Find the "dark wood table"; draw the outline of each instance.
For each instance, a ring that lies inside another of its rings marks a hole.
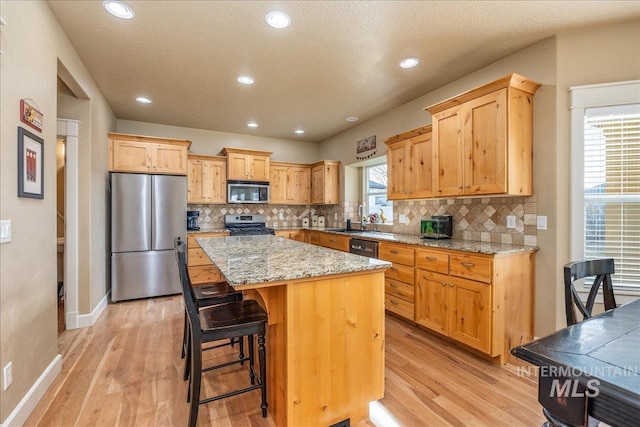
[[[556,332],[538,340],[512,349],[514,356],[538,366],[539,380],[539,401],[544,409],[544,414],[552,425],[586,426],[588,415],[612,426],[640,426],[640,299],[632,302]]]

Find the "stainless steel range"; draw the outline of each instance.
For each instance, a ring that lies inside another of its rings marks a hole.
[[[230,232],[231,236],[265,235],[274,235],[275,233],[273,229],[266,227],[266,216],[262,215],[243,215],[239,214],[237,215],[225,215],[225,226]]]

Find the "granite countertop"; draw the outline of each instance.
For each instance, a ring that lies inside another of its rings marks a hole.
[[[271,282],[278,282],[348,273],[354,273],[382,269],[392,266],[390,262],[365,257],[270,235],[250,236],[196,238],[197,242],[212,261],[220,270],[229,284],[233,286]]]
[[[187,230],[187,234],[212,233],[227,232],[229,231],[229,230],[223,227],[201,227],[200,230]]]
[[[444,239],[440,240],[428,239],[424,239],[417,235],[368,231],[364,232],[358,231],[348,233],[337,231],[331,228],[305,228],[308,230],[358,238],[367,240],[386,241],[434,248],[445,249],[491,255],[538,251],[539,247],[535,246],[516,245],[476,241],[452,239]]]

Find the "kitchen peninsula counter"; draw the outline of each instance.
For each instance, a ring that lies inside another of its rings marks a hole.
[[[268,311],[267,350],[267,374],[268,410],[277,426],[327,426],[349,419],[352,425],[368,418],[369,402],[383,398],[384,392],[384,273],[390,263],[269,235],[253,236],[201,238],[196,236],[196,241],[220,271],[232,287],[243,290],[245,297],[257,300]]]

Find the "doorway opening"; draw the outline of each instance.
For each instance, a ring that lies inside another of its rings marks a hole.
[[[65,185],[65,165],[66,161],[65,150],[65,145],[66,139],[63,137],[58,137],[56,143],[56,221],[57,243],[57,298],[58,302],[57,306],[58,314],[58,336],[66,329],[64,272],[65,262]]]

